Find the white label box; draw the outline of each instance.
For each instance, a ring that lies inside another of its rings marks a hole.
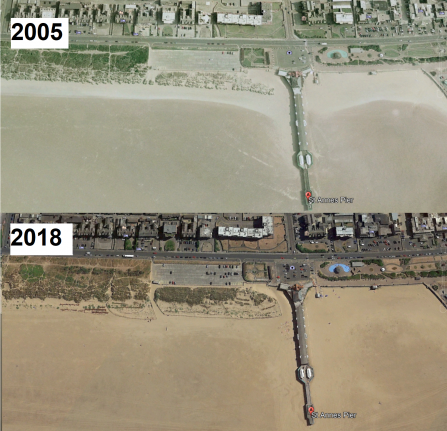
[[[11,18],[11,49],[69,49],[69,27],[68,18]]]
[[[14,223],[10,225],[10,254],[17,256],[73,256],[73,224],[67,223],[68,224],[46,223],[39,224],[29,223]]]

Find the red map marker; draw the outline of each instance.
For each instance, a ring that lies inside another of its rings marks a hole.
[[[308,412],[309,410],[309,414],[312,414],[314,412],[314,408],[313,407],[309,407]]]
[[[312,195],[313,194],[309,191],[305,193],[305,195],[308,201],[309,201],[309,199]]]

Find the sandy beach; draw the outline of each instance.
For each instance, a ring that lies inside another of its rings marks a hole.
[[[354,205],[343,205],[344,211],[354,211],[356,207],[366,211],[389,211],[390,206],[398,211],[414,212],[429,208],[433,211],[440,211],[446,198],[445,185],[447,181],[447,162],[443,154],[447,132],[447,99],[422,71],[401,71],[397,72],[382,72],[372,76],[365,73],[320,73],[320,86],[307,80],[304,89],[304,101],[310,141],[309,150],[314,154],[314,165],[310,171],[310,179],[315,196],[328,197],[346,196],[354,198]],[[334,205],[315,204],[314,211],[334,211]]]
[[[2,133],[2,202],[4,211],[86,211],[139,212],[148,210],[161,212],[210,211],[294,211],[301,206],[299,194],[301,184],[298,170],[293,166],[294,151],[290,123],[288,90],[278,77],[263,71],[253,71],[248,75],[255,82],[261,82],[275,89],[275,96],[268,96],[248,92],[145,85],[92,85],[22,81],[2,81],[3,128]]]
[[[103,430],[205,430],[283,431],[307,429],[301,409],[304,402],[302,387],[295,379],[296,366],[290,305],[281,293],[273,291],[283,311],[283,315],[277,318],[240,320],[213,318],[166,317],[155,307],[157,318],[151,322],[121,318],[111,315],[101,316],[78,313],[62,313],[58,310],[4,309],[3,324],[3,424],[9,431],[58,430],[70,431],[90,429]]]
[[[441,431],[447,429],[447,346],[444,341],[447,327],[447,312],[423,285],[383,287],[373,292],[366,288],[322,289],[329,296],[317,300],[313,295],[306,298],[305,310],[308,333],[309,358],[316,374],[311,384],[312,401],[317,412],[331,413],[348,411],[357,414],[356,419],[316,419],[314,430],[346,430]]]

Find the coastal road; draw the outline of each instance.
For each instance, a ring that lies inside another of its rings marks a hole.
[[[328,260],[349,259],[362,258],[366,259],[400,257],[412,257],[417,255],[422,256],[447,254],[446,247],[432,249],[426,252],[399,251],[375,252],[353,252],[340,254],[332,253],[274,253],[243,253],[239,252],[235,253],[216,253],[168,252],[161,251],[155,252],[138,251],[134,252],[121,250],[99,250],[91,251],[91,257],[108,258],[122,258],[123,254],[129,255],[133,254],[138,259],[169,259],[198,259],[221,260],[262,261],[291,260],[306,260],[310,261],[327,259]],[[78,258],[84,258],[87,251],[76,249],[73,252],[73,257]],[[3,247],[2,254],[9,255],[9,248]]]
[[[292,214],[288,213],[289,214],[285,214],[284,220],[285,228],[286,240],[289,247],[289,252],[293,252],[292,248],[294,243],[295,245],[295,236],[293,224],[293,219]]]
[[[330,46],[336,46],[350,44],[366,44],[364,45],[378,44],[382,45],[389,44],[395,44],[402,40],[402,43],[414,43],[435,42],[446,38],[447,36],[438,35],[410,36],[385,37],[362,39],[349,38],[329,39],[294,39],[290,40],[284,39],[253,39],[243,38],[225,39],[221,38],[205,39],[196,38],[194,39],[177,39],[170,37],[158,37],[154,36],[148,37],[113,36],[83,35],[74,35],[70,37],[70,43],[119,43],[128,44],[135,43],[142,44],[161,43],[165,44],[168,48],[174,45],[180,47],[220,46],[228,44],[241,46],[242,45],[249,47],[261,47],[268,48],[298,46],[319,46],[323,42]],[[2,33],[1,40],[5,40],[9,41],[11,37],[10,33]]]
[[[402,43],[408,43],[409,39],[412,43],[435,42],[443,37],[437,36],[430,36],[410,37],[412,36],[390,37],[370,38],[366,41],[352,38],[328,39],[308,39],[310,40],[298,39],[289,40],[283,39],[221,39],[217,38],[209,39],[180,39],[176,40],[172,38],[162,37],[136,37],[132,38],[123,36],[118,37],[110,36],[85,35],[77,37],[75,41],[87,43],[91,40],[95,40],[100,43],[109,42],[125,43],[127,44],[136,42],[141,43],[161,42],[167,45],[186,46],[214,45],[230,43],[235,44],[239,46],[244,45],[251,47],[286,47],[292,45],[299,46],[303,46],[307,43],[308,46],[316,46],[321,45],[321,42],[336,46],[348,44],[364,44],[368,45],[373,44],[395,44],[402,39]],[[10,37],[8,34],[8,41]]]
[[[290,0],[284,0],[282,5],[283,9],[284,17],[284,26],[287,40],[292,40],[297,39],[294,34],[293,21],[292,23],[293,18],[291,12],[293,11],[292,4]]]

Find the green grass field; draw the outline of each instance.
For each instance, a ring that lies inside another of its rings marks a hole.
[[[296,35],[300,38],[306,39],[307,38],[324,38],[325,36],[325,32],[324,30],[316,29],[302,29],[300,28],[295,30]]]
[[[260,48],[244,48],[243,51],[243,56],[244,58],[242,62],[242,66],[247,67],[253,67],[256,65],[264,65],[265,63],[265,56],[264,49]]]
[[[164,248],[165,251],[175,251],[175,242],[172,240],[170,240],[165,243]]]
[[[406,55],[416,57],[431,57],[436,55],[436,51],[432,48],[431,44],[411,44],[407,49],[405,53]]]
[[[399,57],[400,53],[396,50],[391,49],[387,48],[384,53],[384,55],[388,57],[393,58]]]

